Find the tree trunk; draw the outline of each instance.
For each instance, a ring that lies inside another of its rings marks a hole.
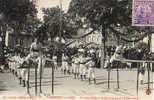
[[[102,25],[102,40],[101,53],[101,68],[104,68],[105,63],[106,51],[106,32],[104,27]]]

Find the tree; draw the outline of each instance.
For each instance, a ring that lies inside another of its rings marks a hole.
[[[16,41],[18,37],[21,32],[26,30],[26,26],[27,27],[31,24],[26,24],[28,23],[27,21],[29,20],[29,16],[31,16],[31,19],[35,19],[33,18],[36,17],[37,9],[36,10],[35,6],[32,1],[28,0],[0,0],[0,15],[1,13],[4,17],[3,18],[3,33],[5,36],[7,28],[10,27],[15,31],[13,31],[15,35],[14,39],[15,37],[15,41],[17,44],[17,41]],[[26,33],[28,31],[27,29]]]
[[[24,22],[28,14],[33,16],[35,15],[37,11],[34,4],[31,2],[29,1],[31,0],[0,0],[0,13],[3,13],[5,17],[5,21],[9,23],[13,21],[20,22]]]
[[[34,16],[32,17],[36,16],[37,11],[34,4],[29,0],[0,0],[0,14],[3,14],[4,18],[3,17],[3,22],[5,26],[5,28],[7,28],[7,24],[8,25],[13,28],[15,33],[17,34],[20,33],[21,29],[22,31],[24,27],[27,20],[27,16]],[[4,33],[5,35],[5,32]]]
[[[24,27],[23,31],[24,31],[28,34],[30,34],[34,36],[35,38],[38,34],[39,36],[38,32],[37,32],[39,28],[42,23],[37,17],[38,16],[34,16],[28,15],[23,27]]]
[[[44,26],[43,24],[42,29],[43,29],[47,32],[45,33],[49,33],[49,34],[52,39],[57,36],[65,38],[70,38],[70,34],[72,35],[77,33],[78,29],[80,26],[77,21],[75,23],[75,20],[67,13],[66,13],[58,7],[55,7],[51,8],[43,9],[44,17],[43,16],[44,20]],[[46,27],[46,31],[45,29]]]

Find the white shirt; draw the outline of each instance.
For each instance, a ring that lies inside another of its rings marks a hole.
[[[66,56],[62,56],[62,61],[67,61],[68,57]]]
[[[35,43],[37,42],[33,42],[31,45],[30,50],[39,50],[41,46],[42,45]]]
[[[95,62],[92,60],[89,61],[85,64],[89,67],[94,67],[95,66]]]
[[[79,64],[79,58],[75,57],[74,59],[74,63],[77,64]]]
[[[85,57],[81,56],[79,57],[79,61],[81,64],[85,62],[86,61]]]
[[[57,61],[57,56],[53,56],[52,60],[53,58],[53,61]]]
[[[15,64],[17,68],[19,68],[23,61],[23,59],[19,56],[15,56],[15,60],[16,64]]]

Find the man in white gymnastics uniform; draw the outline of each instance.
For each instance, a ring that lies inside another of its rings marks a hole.
[[[90,57],[87,59],[88,61],[86,64],[88,68],[88,75],[89,85],[91,81],[92,78],[93,80],[95,85],[96,81],[95,74],[95,69],[94,71],[95,67],[95,63],[93,59],[91,58],[93,57]]]
[[[75,80],[77,78],[79,78],[79,72],[80,64],[79,57],[80,56],[76,55],[75,56],[73,59],[73,64],[72,62],[74,76]]]

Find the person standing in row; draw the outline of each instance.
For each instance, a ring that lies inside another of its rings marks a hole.
[[[23,87],[27,86],[26,85],[27,80],[28,82],[28,67],[30,67],[28,63],[29,62],[25,60],[29,59],[25,57],[25,54],[22,54],[20,62],[20,68],[19,66],[21,78],[22,79]]]
[[[143,85],[144,81],[145,69],[146,67],[147,69],[147,64],[148,63],[144,62],[140,64],[141,66],[139,68],[139,76],[140,84]]]
[[[22,56],[20,52],[18,52],[15,60],[16,60],[16,66],[17,70],[16,68],[17,72],[17,76],[19,80],[19,84],[21,85],[22,79],[21,71],[23,70],[20,69],[20,65],[21,66],[23,62],[22,63],[23,59],[21,56]]]
[[[87,69],[85,65],[86,61],[86,58],[84,53],[82,53],[79,57],[79,62],[80,66],[79,64],[80,68],[80,74],[81,80],[85,79],[86,81],[86,69]]]
[[[79,78],[79,66],[80,68],[79,56],[77,55],[75,55],[72,61],[73,72],[75,80],[77,78]]]
[[[68,56],[65,54],[63,54],[62,57],[62,70],[64,73],[65,75],[67,73],[69,69],[68,68]]]
[[[54,54],[52,58],[54,66],[56,70],[58,69],[57,58],[56,54],[55,56]]]
[[[91,79],[93,79],[94,83],[95,84],[96,84],[95,71],[95,62],[91,55],[92,54],[87,55],[89,56],[87,59],[86,67],[87,65],[88,69],[88,72],[87,70],[88,74],[87,76],[88,76],[89,85],[91,83]]]
[[[11,53],[8,58],[9,68],[11,73],[12,72],[13,74],[13,69],[15,60],[14,57],[14,53]]]

